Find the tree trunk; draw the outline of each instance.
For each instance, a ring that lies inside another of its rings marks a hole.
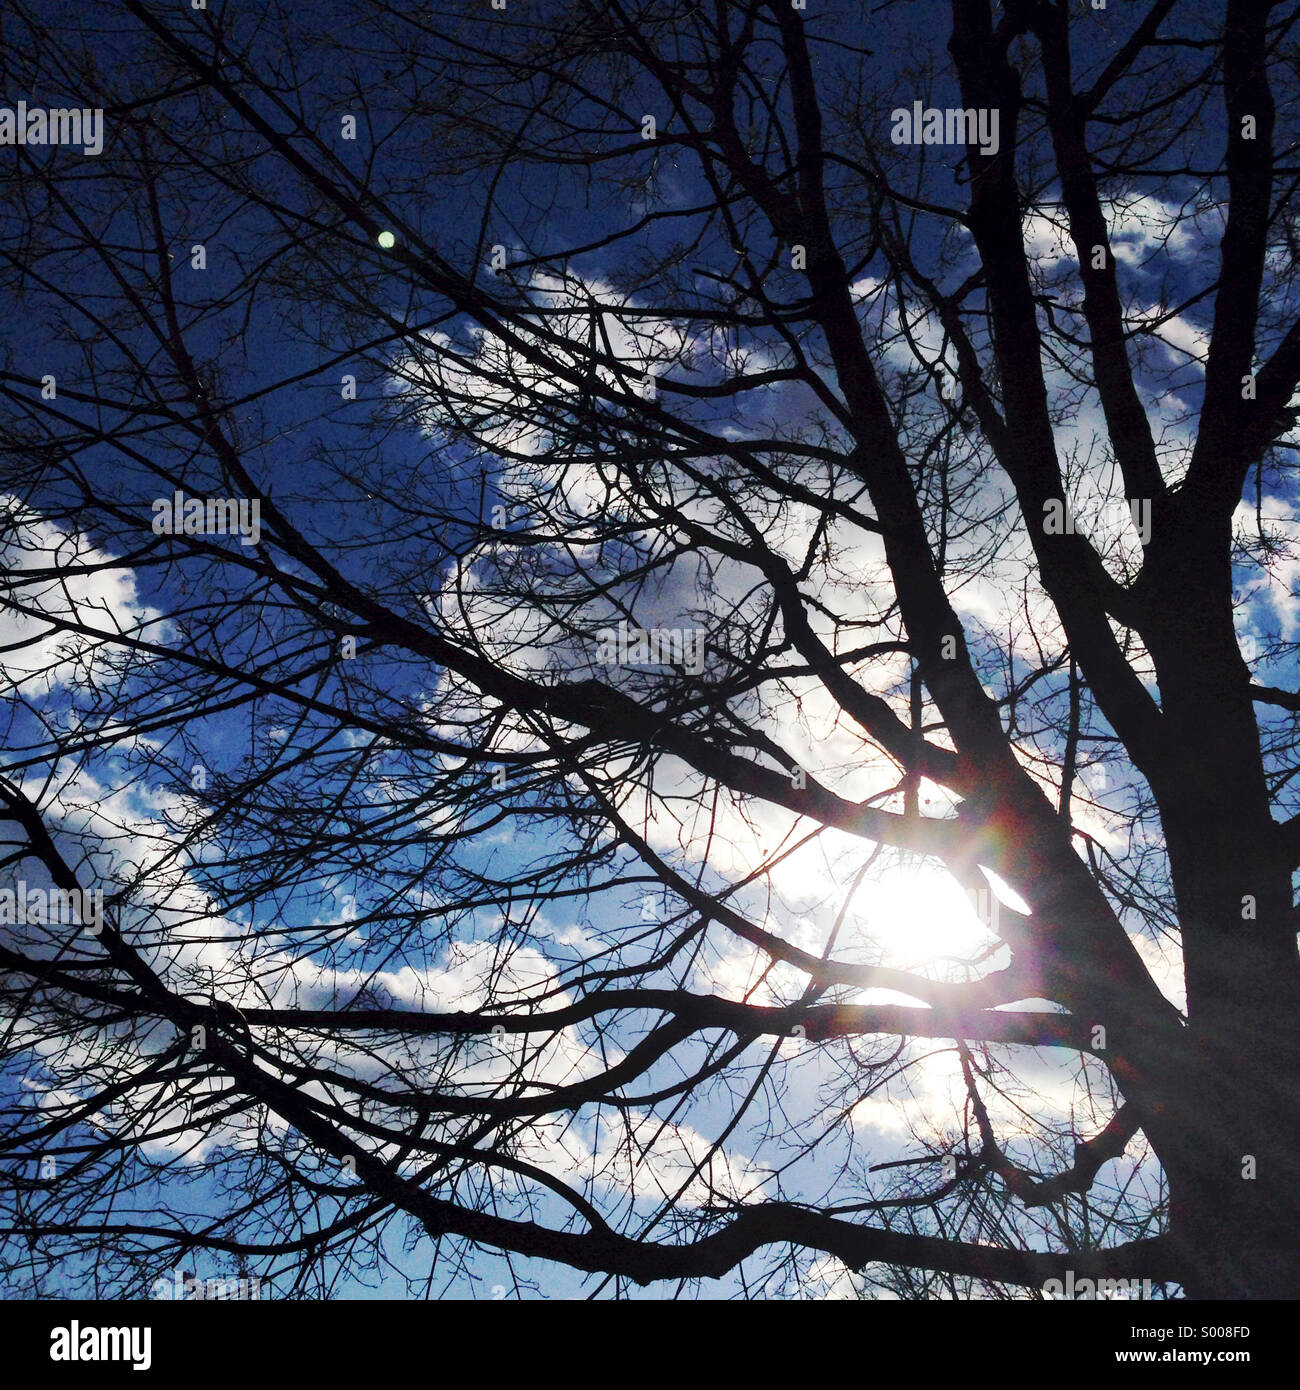
[[[1154,778],[1178,906],[1188,1001],[1184,1054],[1149,1133],[1170,1181],[1172,1236],[1186,1254],[1188,1295],[1200,1298],[1300,1298],[1300,971],[1289,869],[1272,816],[1247,672],[1232,634],[1229,567],[1192,573],[1175,561],[1162,575],[1161,622],[1151,630],[1169,739],[1161,770]]]
[[[1176,1257],[1186,1269],[1183,1285],[1188,1297],[1208,1299],[1300,1299],[1300,1156],[1297,1152],[1300,1118],[1292,1068],[1265,1035],[1245,1058],[1236,1046],[1209,1053],[1201,1067],[1189,1077],[1191,1087],[1171,1119],[1172,1138],[1165,1139],[1158,1124],[1153,1140],[1171,1186],[1170,1232]]]

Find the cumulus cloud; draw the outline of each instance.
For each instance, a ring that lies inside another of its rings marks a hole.
[[[14,497],[0,497],[0,513],[5,519],[4,539],[0,541],[0,565],[6,574],[9,589],[8,600],[0,613],[0,687],[28,698],[53,695],[91,668],[100,645],[95,637],[59,629],[57,622],[72,623],[112,635],[134,632],[157,640],[163,629],[162,615],[140,603],[133,573],[105,551],[90,544],[84,536],[51,523],[25,508]]]

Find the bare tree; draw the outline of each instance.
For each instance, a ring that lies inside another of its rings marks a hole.
[[[14,325],[5,365],[3,666],[9,695],[3,775],[3,1260],[9,1285],[142,1293],[166,1268],[211,1259],[293,1295],[384,1272],[427,1294],[583,1271],[589,1290],[720,1278],[739,1293],[819,1289],[844,1266],[903,1296],[1036,1296],[1050,1278],[1142,1279],[1201,1298],[1300,1294],[1300,977],[1291,879],[1300,859],[1296,790],[1293,396],[1297,381],[1295,8],[1241,0],[1087,9],[1046,0],[819,11],[772,3],[350,6],[283,17],[125,0],[71,20],[18,2],[2,18],[6,92],[104,119],[101,153],[29,138],[5,151],[1,267]]]

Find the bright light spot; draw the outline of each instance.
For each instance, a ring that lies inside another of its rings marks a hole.
[[[390,231],[385,230],[378,233],[378,243],[381,248],[386,249],[392,249],[396,243],[396,236]]]
[[[884,964],[931,973],[925,968],[975,958],[995,940],[989,924],[981,920],[981,907],[987,916],[995,896],[991,893],[976,903],[945,873],[922,866],[900,865],[887,872],[877,881],[864,883],[854,899],[852,916],[857,918],[864,936],[884,950]]]
[[[982,867],[981,871],[988,880],[995,894],[1000,901],[1022,915],[1032,915],[1032,908],[1007,883],[991,870]]]

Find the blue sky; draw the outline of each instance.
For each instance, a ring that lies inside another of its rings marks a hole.
[[[35,269],[8,344],[8,368],[29,384],[22,409],[63,444],[26,496],[21,569],[77,545],[93,566],[69,585],[38,584],[33,604],[124,625],[158,649],[121,678],[120,695],[158,727],[80,760],[45,756],[50,727],[93,720],[103,697],[45,642],[39,678],[30,645],[6,657],[24,696],[8,727],[6,775],[57,782],[62,842],[118,895],[122,922],[195,995],[212,976],[232,1003],[306,1007],[377,991],[403,1007],[469,1008],[492,975],[564,985],[586,952],[615,944],[625,964],[645,956],[628,934],[645,926],[662,946],[686,915],[629,880],[634,857],[603,846],[596,883],[569,894],[563,826],[533,817],[527,792],[497,824],[492,799],[457,807],[444,786],[449,761],[430,746],[402,749],[403,728],[431,738],[484,713],[439,664],[361,638],[355,667],[338,662],[333,614],[296,609],[247,567],[233,539],[202,553],[153,544],[150,503],[178,486],[195,496],[231,488],[215,459],[167,410],[182,403],[152,325],[114,302],[124,282],[148,300],[157,288],[150,214],[111,124],[102,164],[58,152],[70,204],[10,203],[0,215],[4,244],[29,247]],[[687,155],[666,144],[631,191],[592,179],[586,166],[507,168],[489,184],[493,150],[472,170],[472,122],[448,129],[440,111],[414,109],[401,27],[356,26],[353,6],[327,6],[302,17],[288,101],[303,113],[295,142],[315,166],[365,179],[366,225],[329,206],[252,132],[205,97],[168,102],[158,210],[188,354],[213,372],[244,467],[273,505],[357,587],[380,593],[408,619],[471,632],[501,666],[522,673],[589,670],[591,634],[614,613],[606,598],[590,598],[574,633],[539,632],[492,593],[522,556],[561,591],[577,571],[604,579],[646,626],[716,621],[750,601],[743,567],[721,563],[705,580],[687,559],[662,560],[651,583],[619,588],[619,573],[659,551],[643,528],[594,557],[556,544],[510,545],[556,521],[579,535],[599,514],[596,469],[563,471],[555,431],[520,429],[520,403],[495,376],[509,352],[440,294],[411,258],[491,277],[491,247],[504,246],[514,302],[577,336],[587,304],[600,300],[613,358],[715,386],[734,368],[736,347],[706,321],[740,258],[729,229],[688,212],[708,191]],[[911,1126],[954,1135],[962,1092],[952,1052],[920,1041],[910,1055],[937,1054],[877,1095],[853,1095],[860,1055],[783,1045],[777,1080],[725,1146],[739,1191],[862,1200],[866,1164],[919,1153]],[[924,70],[945,60],[938,5],[818,13],[818,80],[828,92],[852,57],[839,41],[866,42],[877,91],[858,113],[835,110],[837,234],[856,278],[861,318],[887,374],[944,367],[943,333],[913,305],[902,313],[879,257],[853,263],[865,240],[858,144],[880,143],[896,104],[957,102],[950,80]],[[955,600],[990,687],[1025,674],[1061,637],[1033,578],[1023,519],[999,510],[1007,488],[972,455],[961,467],[972,529],[951,539]],[[1189,215],[1190,181],[1148,175],[1107,204],[1131,318],[1163,316],[1201,288],[1222,223],[1214,206]],[[935,872],[892,868],[851,900],[845,957],[944,975],[988,940],[958,887]],[[635,1196],[605,1117],[582,1116],[527,1137],[552,1172],[590,1181],[603,1203],[648,1220],[665,1185],[727,1128],[735,1097],[719,1086],[691,1102],[680,1146],[658,1133],[636,1164]],[[792,816],[767,806],[748,819],[724,805],[715,841],[677,803],[694,785],[669,767],[651,807],[630,796],[624,811],[678,872],[718,888],[792,840]],[[862,844],[830,831],[737,893],[736,903],[808,950],[821,950],[863,858]],[[827,699],[792,682],[740,708],[818,776],[853,796],[884,795],[893,772],[846,733]],[[1189,303],[1147,339],[1137,381],[1173,476],[1193,436],[1210,300]],[[790,435],[843,444],[843,431],[808,385],[776,384],[742,397],[667,398],[688,426],[729,438]],[[1084,394],[1060,423],[1057,448],[1078,460],[1075,495],[1117,575],[1141,557],[1131,530],[1107,508],[1117,494],[1097,402]],[[1081,824],[1126,867],[1142,866],[1161,914],[1158,826],[1123,832],[1136,778],[1122,760],[1086,769]],[[1241,629],[1259,681],[1284,683],[1291,657],[1270,663],[1269,642],[1295,641],[1297,561],[1284,549],[1270,579],[1243,554]],[[223,1210],[218,1178],[245,1174],[235,1120],[131,1200],[197,1221]],[[687,977],[692,988],[788,1003],[803,980],[782,967],[763,980],[755,951],[713,936]],[[592,1292],[599,1280],[477,1251],[464,1269],[439,1268],[432,1294],[489,1297],[518,1273],[550,1298]],[[888,602],[877,543],[845,525],[841,572],[822,575],[817,598],[845,621]],[[1055,187],[1044,179],[1024,224],[1045,297],[1068,319],[1077,269],[1052,220]],[[399,1296],[429,1268],[430,1242],[403,1248],[400,1216],[383,1230],[386,1272],[355,1277],[323,1262],[336,1297]],[[876,152],[921,201],[962,203],[966,188],[956,152],[883,146]],[[170,718],[204,687],[191,658],[207,650],[236,672],[291,673],[296,700],[261,698],[222,708],[239,683],[215,680],[179,734]],[[125,16],[89,40],[111,83],[148,92],[156,49]],[[1019,1059],[1020,1075],[1063,1117],[1101,1079],[1044,1050]],[[627,278],[689,236],[694,272],[679,291],[698,316],[667,312]],[[912,252],[951,289],[975,266],[963,233],[921,216]],[[45,1105],[70,1084],[66,1066],[41,1070],[37,1041],[2,1074],[7,1102]],[[567,1029],[538,1062],[540,1077],[560,1083],[591,1065],[591,1032]],[[1061,670],[1043,681],[1024,756],[1060,754],[1048,724],[1067,698]],[[777,1180],[764,1174],[790,1161],[836,1085],[853,1118]],[[1119,6],[1080,25],[1079,72],[1107,59],[1127,21]],[[1295,545],[1293,484],[1264,472],[1260,511],[1282,546]],[[493,902],[474,883],[540,866],[553,900]],[[267,771],[266,794],[239,796],[213,840],[192,839],[199,817],[255,766]],[[337,1062],[372,1077],[396,1059],[437,1072],[447,1055],[394,1043]],[[1181,990],[1170,940],[1128,913],[1146,959],[1171,998]],[[1214,107],[1192,123],[1172,162],[1205,163],[1223,142]],[[193,162],[220,147],[263,202],[197,176]],[[793,556],[808,539],[809,517],[791,505],[773,518],[770,543]],[[1138,1144],[1108,1182],[1156,1197],[1155,1168]],[[122,1030],[119,1045],[149,1057],[174,1040],[170,1024]],[[439,385],[484,412],[474,444],[449,420]],[[500,1062],[488,1044],[458,1056],[470,1077],[491,1078]],[[783,351],[775,334],[756,330],[742,344],[758,367]],[[625,111],[654,110],[655,96],[606,76]],[[340,799],[361,836],[351,848],[327,840]],[[308,578],[272,525],[267,551],[284,573]],[[307,700],[353,702],[350,727],[303,707]],[[606,236],[651,208],[671,214],[614,244]],[[506,542],[475,531],[497,502],[507,507]],[[757,226],[739,229],[755,265],[776,251]],[[240,38],[268,20],[247,6],[226,9]],[[636,1015],[605,1038],[626,1052],[646,1024]],[[305,951],[300,928],[332,923],[327,947]],[[109,1064],[86,1038],[73,1055],[83,1070]],[[1277,264],[1279,322],[1292,296],[1289,265]],[[269,883],[241,855],[252,846],[277,867]],[[7,616],[6,638],[29,643],[33,620]],[[882,1071],[893,1045],[882,1038],[859,1048]],[[503,756],[529,747],[517,724],[500,737]],[[188,630],[163,615],[201,597]],[[290,115],[260,96],[256,109],[284,130]],[[636,138],[612,111],[604,143]],[[536,1219],[559,1220],[559,1201],[541,1193]],[[812,1289],[844,1289],[837,1271],[821,1270]],[[936,418],[938,399],[921,396],[913,420]],[[625,671],[609,678],[644,693],[648,678]],[[795,275],[779,263],[767,281],[786,290]],[[152,373],[132,392],[130,354]],[[1053,368],[1051,385],[1071,402],[1069,375]],[[721,1297],[743,1288],[736,1277],[702,1290]],[[357,141],[340,136],[346,114],[361,116]],[[58,380],[56,401],[38,401],[45,374]],[[755,1068],[772,1048],[760,1040],[743,1059]],[[1008,621],[1028,611],[1030,624],[1008,642]],[[1110,733],[1090,711],[1097,753]],[[906,693],[905,661],[890,694]]]

